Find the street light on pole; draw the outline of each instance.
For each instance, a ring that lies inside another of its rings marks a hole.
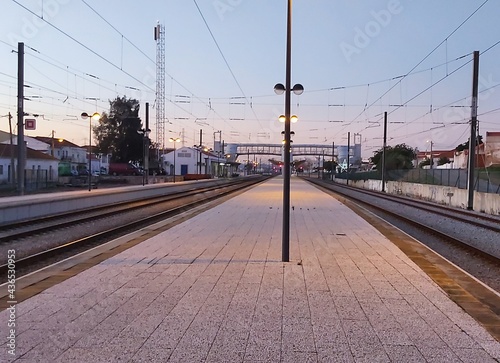
[[[149,168],[149,135],[151,131],[152,130],[144,128],[136,131],[143,136],[143,170],[143,187],[145,183],[148,184]]]
[[[92,119],[98,120],[101,117],[99,113],[96,112],[91,115],[85,112],[84,111],[81,115],[82,119],[86,119],[89,118],[89,137],[88,158],[88,190],[91,191],[91,179],[92,177],[91,162],[92,156],[91,158],[92,150],[91,142],[92,134],[92,125],[91,123]]]
[[[291,121],[291,91],[298,95],[303,93],[304,89],[301,84],[297,84],[291,87],[291,32],[292,10],[292,0],[288,0],[287,13],[287,35],[286,58],[286,84],[276,84],[274,90],[276,94],[281,94],[285,93],[285,111],[284,120],[285,124],[284,143],[284,165],[283,176],[284,180],[283,189],[283,216],[282,239],[282,262],[289,262],[289,243],[290,195],[290,151],[291,145],[290,141]]]
[[[176,170],[176,143],[181,141],[181,139],[179,138],[169,138],[169,141],[172,142],[173,142],[174,148],[174,152],[173,167],[174,165],[173,172],[173,181],[175,184]]]

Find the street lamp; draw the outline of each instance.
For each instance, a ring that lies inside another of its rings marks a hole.
[[[143,187],[145,183],[148,184],[149,168],[149,135],[151,131],[152,130],[148,129],[144,128],[136,131],[140,134],[143,135],[143,170],[144,168],[143,175]]]
[[[91,115],[85,112],[84,111],[81,115],[82,119],[86,119],[89,118],[89,137],[88,158],[88,190],[91,191],[91,180],[92,176],[91,165],[91,158],[92,148],[91,144],[92,130],[92,125],[91,123],[92,119],[98,120],[101,117],[99,113],[96,112]]]
[[[432,169],[433,169],[433,142],[432,140],[428,140],[425,142],[430,143],[430,164],[429,168]]]
[[[169,141],[172,142],[173,142],[174,148],[174,152],[173,167],[174,165],[173,172],[173,181],[175,184],[176,170],[176,143],[181,141],[181,139],[179,138],[169,138]]]
[[[291,145],[290,141],[291,123],[290,111],[291,107],[291,92],[297,95],[303,94],[304,89],[301,84],[297,84],[291,87],[291,32],[292,10],[292,0],[288,0],[287,15],[287,36],[286,59],[286,85],[280,84],[276,84],[274,88],[275,93],[279,95],[285,93],[285,111],[284,120],[285,126],[284,159],[283,176],[284,180],[283,189],[283,216],[282,239],[282,262],[289,262],[289,239],[290,229],[289,225],[290,215],[290,151]]]

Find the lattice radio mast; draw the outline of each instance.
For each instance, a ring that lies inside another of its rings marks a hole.
[[[158,147],[163,151],[165,148],[165,27],[158,22],[158,23],[154,30],[154,38],[157,44],[156,57],[156,103],[155,101],[156,109],[156,140]]]

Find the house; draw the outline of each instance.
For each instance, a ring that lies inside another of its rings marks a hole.
[[[467,169],[468,165],[469,153],[469,149],[465,149],[462,151],[455,151],[455,156],[453,164],[453,169]],[[484,143],[477,146],[475,152],[475,168],[485,168],[485,145]]]
[[[485,148],[484,152],[485,156],[485,167],[500,167],[500,132],[486,132],[485,144]]]
[[[55,158],[40,151],[29,148],[26,148],[26,155],[25,176],[27,184],[31,183],[46,182],[44,183],[51,182],[55,183],[58,179],[58,160]],[[0,184],[14,183],[17,177],[18,150],[17,145],[4,144],[0,144]]]
[[[182,147],[175,150],[175,158],[174,155],[174,149],[167,149],[163,155],[161,155],[161,160],[162,166],[168,175],[205,174],[209,174],[213,176],[217,175],[218,166],[220,161],[217,156],[209,151],[205,151],[190,147]]]
[[[432,153],[432,158],[433,163],[432,164],[434,168],[438,168],[438,161],[442,158],[448,158],[452,163],[454,162],[455,154],[455,150],[433,150]],[[431,159],[431,153],[430,149],[425,151],[418,151],[417,154],[417,167],[422,162]],[[450,166],[453,164],[444,164]]]

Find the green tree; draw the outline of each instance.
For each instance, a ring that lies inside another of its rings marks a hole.
[[[444,156],[442,158],[441,156],[437,162],[437,166],[442,165],[450,163],[451,161],[448,157]]]
[[[430,159],[426,159],[422,161],[421,161],[418,166],[420,167],[418,168],[424,168],[422,167],[430,165]]]
[[[416,157],[415,150],[405,144],[399,144],[393,147],[389,146],[386,147],[386,162],[385,164],[386,170],[407,169],[413,169],[413,161]],[[371,158],[371,162],[376,165],[377,170],[382,170],[382,161],[383,149],[374,152],[374,156]]]
[[[99,121],[98,125],[93,127],[94,134],[97,141],[99,152],[104,153],[111,153],[113,162],[132,162],[136,163],[142,161],[143,157],[143,136],[137,132],[142,129],[142,124],[138,115],[140,106],[138,101],[134,99],[128,99],[125,97],[118,97],[110,102],[110,109],[109,113],[104,112]]]
[[[459,152],[464,150],[468,150],[469,146],[469,140],[463,143],[458,145],[455,149],[455,150]],[[480,135],[478,135],[476,141],[476,146],[484,143],[483,142],[482,140],[484,138]]]
[[[324,166],[324,170],[328,172],[332,172],[332,170],[335,171],[338,165],[335,161],[325,161],[323,165]]]

